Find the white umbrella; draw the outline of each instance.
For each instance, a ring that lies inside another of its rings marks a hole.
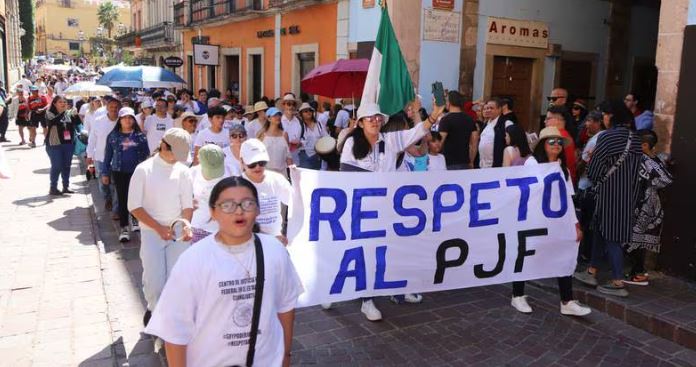
[[[102,85],[98,85],[93,82],[79,82],[74,84],[69,87],[64,91],[64,95],[68,97],[99,97],[107,95],[111,95],[113,91],[110,87]]]
[[[44,66],[45,70],[56,71],[60,71],[65,72],[71,70],[72,67],[69,65],[62,64],[64,65],[60,65],[49,64],[49,65]]]

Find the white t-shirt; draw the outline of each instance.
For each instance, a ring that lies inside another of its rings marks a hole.
[[[85,115],[89,108],[90,104],[91,103],[87,102],[82,104],[79,110],[78,115],[84,118]]]
[[[479,157],[480,155],[479,166],[482,168],[489,168],[493,166],[494,156],[494,149],[495,133],[494,128],[498,121],[499,117],[495,119],[490,121],[489,121],[485,127],[480,135],[479,150]],[[509,120],[505,122],[505,128],[506,128],[514,124]]]
[[[253,183],[258,192],[260,213],[256,220],[259,225],[261,233],[277,236],[282,234],[282,228],[281,203],[288,205],[292,196],[292,187],[287,179],[277,172],[266,170],[263,183],[256,183],[252,181],[244,174],[241,176]]]
[[[282,125],[283,129],[288,135],[288,140],[291,142],[300,140],[301,132],[301,127],[300,122],[296,116],[293,116],[292,119],[287,119],[285,115],[282,115],[281,120]]]
[[[349,126],[350,119],[351,113],[347,112],[349,111],[353,111],[355,108],[355,106],[351,104],[352,105],[347,105],[343,107],[343,109],[337,112],[336,117],[334,124],[335,127],[343,129]]]
[[[105,111],[100,108],[93,111],[87,110],[84,116],[84,126],[87,131],[91,131],[92,127],[94,123],[97,118],[105,113]]]
[[[322,128],[326,129],[326,128],[330,115],[329,111],[324,111],[324,112],[317,114],[316,120],[322,125]]]
[[[152,153],[158,148],[163,137],[165,133],[168,129],[172,128],[174,124],[172,119],[167,115],[163,118],[161,118],[154,113],[146,118],[143,125],[148,143],[149,148],[151,153]]]
[[[103,162],[105,155],[105,151],[107,138],[116,125],[117,120],[110,120],[108,114],[104,114],[97,117],[93,124],[91,124],[89,132],[88,144],[86,152],[88,157],[93,159],[94,161]]]
[[[311,130],[306,124],[305,126],[303,139],[301,141],[302,145],[300,149],[305,151],[305,152],[308,157],[312,157],[316,154],[315,149],[316,142],[321,138],[328,135],[326,129],[322,127],[318,122],[315,122],[314,126]]]
[[[347,138],[343,146],[340,159],[340,163],[349,165],[360,168],[366,171],[375,172],[390,172],[397,171],[396,165],[399,153],[403,152],[406,148],[417,142],[424,137],[427,132],[422,122],[410,129],[385,133],[380,133],[377,141],[372,148],[372,151],[368,153],[365,157],[358,159],[353,155],[353,149],[354,141],[352,136]],[[384,152],[379,151],[380,142],[384,141]]]
[[[229,246],[219,243],[212,234],[188,249],[179,257],[165,286],[157,306],[145,332],[157,336],[173,344],[186,345],[186,366],[209,367],[245,365],[255,294],[256,254],[253,238],[245,244],[237,246]],[[303,293],[304,289],[286,249],[274,237],[259,234],[262,244],[265,276],[254,365],[259,366],[281,366],[284,355],[284,333],[277,314],[293,311],[298,296]]]
[[[241,163],[233,154],[230,147],[224,150],[225,156],[224,164],[225,166],[225,171],[229,173],[232,176],[239,176],[243,173]]]
[[[216,144],[224,150],[230,145],[230,139],[228,130],[223,128],[219,133],[214,133],[209,127],[207,129],[200,131],[196,137],[194,145],[196,147],[201,147],[207,144]]]
[[[203,115],[203,117],[201,118],[196,126],[196,131],[197,133],[210,127],[211,125],[210,121],[207,115]]]
[[[161,225],[169,226],[174,220],[180,217],[183,209],[193,208],[193,195],[192,180],[188,167],[179,162],[172,164],[167,163],[157,154],[138,165],[133,173],[130,183],[128,197],[128,208],[130,212],[138,208],[142,208]],[[145,223],[141,223],[142,229],[151,230]]]
[[[254,119],[249,123],[245,125],[245,126],[247,133],[248,138],[257,138],[258,133],[260,132],[263,127],[261,123],[258,119]]]
[[[447,170],[446,161],[444,155],[440,154],[435,155],[429,154],[428,155],[428,171],[440,171]]]
[[[213,233],[218,231],[218,223],[211,219],[209,204],[209,200],[212,188],[227,175],[211,180],[206,180],[201,173],[201,166],[198,165],[190,168],[193,185],[193,196],[197,203],[197,208],[194,210],[191,222],[192,227],[202,229],[208,232]]]

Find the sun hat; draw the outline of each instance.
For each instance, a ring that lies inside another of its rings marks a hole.
[[[199,149],[198,156],[201,167],[201,173],[205,179],[210,180],[218,178],[223,176],[225,171],[224,166],[225,153],[217,144],[207,144]]]
[[[385,120],[385,124],[388,120],[389,116],[381,112],[378,103],[362,103],[358,109],[357,114],[357,119],[359,120],[365,117],[377,115],[379,114],[384,116]]]
[[[268,108],[268,106],[265,101],[259,101],[254,104],[254,112],[258,112],[269,109]]]
[[[191,143],[191,137],[189,133],[181,128],[171,128],[166,131],[162,141],[169,145],[177,161],[182,162],[186,162],[189,156],[190,149]]]
[[[253,106],[249,105],[245,106],[244,107],[244,111],[243,115],[250,115],[254,113],[255,113],[254,108]]]
[[[245,141],[242,145],[240,150],[240,154],[244,164],[247,165],[263,161],[269,161],[269,156],[264,143],[257,139],[250,139]]]
[[[266,112],[267,116],[272,116],[280,114],[282,114],[282,113],[279,109],[275,107],[270,107]]]
[[[133,109],[129,107],[124,107],[119,110],[118,115],[119,118],[126,116],[132,116],[134,119],[135,117],[135,113]]]
[[[310,103],[302,103],[302,104],[299,109],[299,112],[303,112],[301,111],[308,109],[312,111],[313,112],[316,110],[308,104]]]
[[[176,119],[174,121],[174,126],[182,126],[183,121],[188,118],[195,118],[198,123],[202,117],[202,115],[196,115],[190,111],[186,111],[180,116]]]
[[[545,139],[552,138],[561,138],[563,139],[565,144],[569,144],[569,139],[563,136],[558,128],[554,127],[545,127],[545,128],[541,130],[538,141],[541,141]]]
[[[297,102],[293,94],[289,93],[286,93],[283,97],[282,99],[283,103],[287,102],[291,102],[295,103]]]
[[[232,126],[228,129],[229,133],[229,135],[243,133],[246,137],[247,133],[246,128],[241,124],[232,124]]]

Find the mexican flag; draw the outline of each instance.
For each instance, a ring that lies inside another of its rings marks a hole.
[[[361,103],[379,103],[381,112],[390,115],[401,111],[407,103],[415,99],[415,96],[410,76],[391,23],[386,6],[383,5],[380,24],[363,91]]]

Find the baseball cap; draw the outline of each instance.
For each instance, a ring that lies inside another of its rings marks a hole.
[[[247,165],[263,161],[269,161],[269,156],[264,143],[257,139],[250,139],[245,141],[242,145],[240,150],[240,154],[244,164]]]
[[[169,145],[177,161],[182,162],[186,162],[189,156],[190,149],[191,143],[191,138],[190,134],[186,131],[180,128],[171,128],[166,131],[162,141]]]
[[[32,85],[28,88],[32,91],[37,91],[40,89],[37,86],[33,85]]]
[[[282,114],[282,112],[278,109],[275,107],[270,107],[266,112],[267,116],[273,116],[278,114]]]
[[[198,156],[201,167],[201,171],[205,179],[210,180],[222,177],[224,174],[224,164],[225,154],[221,147],[214,144],[207,144],[199,149]]]
[[[135,114],[133,109],[129,107],[124,107],[119,110],[118,117],[120,118],[124,116],[131,116],[135,118]]]
[[[145,98],[141,103],[141,108],[151,108],[153,107],[153,103],[151,99],[149,98]]]

